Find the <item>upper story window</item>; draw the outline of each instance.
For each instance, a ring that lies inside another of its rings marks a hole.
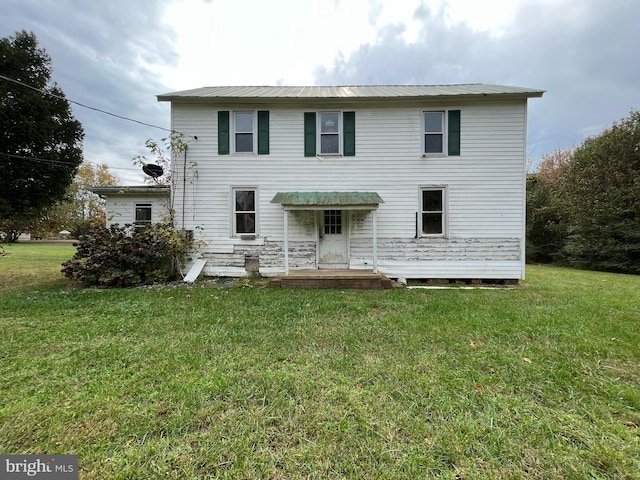
[[[355,150],[356,146],[355,141],[355,112],[351,111],[343,112],[304,112],[304,153],[305,157],[313,157],[318,155],[337,156],[355,156]]]
[[[140,227],[152,224],[152,205],[139,203],[135,205],[135,219],[134,224],[136,227]]]
[[[429,111],[424,113],[424,153],[444,153],[444,130],[445,118],[444,111]]]
[[[340,114],[337,112],[322,112],[319,114],[320,122],[320,155],[332,154],[337,155],[341,154],[340,143],[340,132],[341,128],[340,121]]]
[[[234,151],[240,153],[250,153],[254,152],[254,112],[234,112]]]
[[[423,155],[427,156],[431,155],[438,156],[446,155],[451,156],[460,156],[460,140],[461,136],[460,125],[460,110],[434,110],[422,112],[422,127],[423,131],[422,146]]]
[[[420,221],[421,225],[421,234],[424,236],[439,235],[444,235],[446,222],[445,214],[446,190],[442,187],[429,187],[421,189],[421,217]]]
[[[270,151],[270,111],[226,111],[222,110],[218,112],[218,123],[217,128],[218,132],[218,155],[229,155],[230,153],[268,155]]]

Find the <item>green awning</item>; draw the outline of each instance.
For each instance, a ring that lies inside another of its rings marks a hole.
[[[281,203],[285,208],[294,209],[349,209],[372,210],[377,208],[379,204],[384,202],[378,194],[374,192],[278,192],[271,201],[271,203]]]

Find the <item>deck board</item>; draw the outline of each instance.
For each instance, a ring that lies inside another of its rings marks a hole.
[[[370,270],[296,270],[284,275],[280,275],[271,280],[271,286],[277,288],[303,288],[326,289],[346,289],[375,290],[395,288],[398,284],[381,273],[375,273]]]

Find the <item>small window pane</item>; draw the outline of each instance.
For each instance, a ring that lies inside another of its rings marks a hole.
[[[241,234],[246,233],[255,233],[255,213],[237,213],[236,216],[236,227],[237,233]]]
[[[423,211],[432,212],[440,212],[443,210],[442,205],[442,190],[424,190],[423,193]]]
[[[423,213],[422,218],[422,229],[424,234],[443,234],[442,221],[442,213]]]
[[[237,132],[244,132],[244,133],[253,131],[253,113],[249,112],[235,114],[236,124],[235,128]]]
[[[321,154],[339,154],[339,135],[321,135]]]
[[[443,153],[443,134],[425,134],[425,153]]]
[[[324,213],[324,234],[341,234],[342,220],[342,210],[326,210]]]
[[[321,133],[339,133],[339,113],[321,113]]]
[[[425,112],[425,133],[443,133],[443,120],[444,116],[443,112]]]
[[[236,206],[236,211],[240,211],[244,212],[251,211],[255,211],[255,191],[243,191],[239,190],[235,192]]]
[[[242,134],[236,134],[236,152],[253,152],[253,133],[244,133]]]

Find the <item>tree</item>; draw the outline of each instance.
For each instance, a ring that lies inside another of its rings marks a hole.
[[[82,140],[84,136],[82,126],[73,116],[69,104],[62,91],[51,79],[51,60],[45,50],[40,48],[35,35],[24,30],[11,37],[0,39],[0,98],[0,230],[7,241],[14,241],[40,217],[43,211],[64,197],[82,160]]]
[[[592,269],[640,274],[640,112],[634,111],[626,118],[618,122],[598,136],[587,139],[575,152],[574,159],[565,175],[564,188],[570,219],[570,228],[566,248],[567,258],[572,265]]]
[[[527,245],[527,260],[531,262],[555,262],[562,259],[565,244],[568,233],[568,218],[566,201],[563,191],[565,175],[573,159],[573,149],[564,151],[558,150],[550,154],[543,155],[535,173],[528,175],[527,180],[527,216],[526,223]]]
[[[104,186],[118,186],[118,180],[110,173],[107,164],[98,165],[82,163],[72,183],[68,188],[65,198],[46,211],[41,217],[39,222],[35,225],[32,231],[42,237],[55,234],[62,230],[69,230],[73,238],[78,238],[89,230],[93,226],[106,226],[105,201],[89,190],[93,187]]]

